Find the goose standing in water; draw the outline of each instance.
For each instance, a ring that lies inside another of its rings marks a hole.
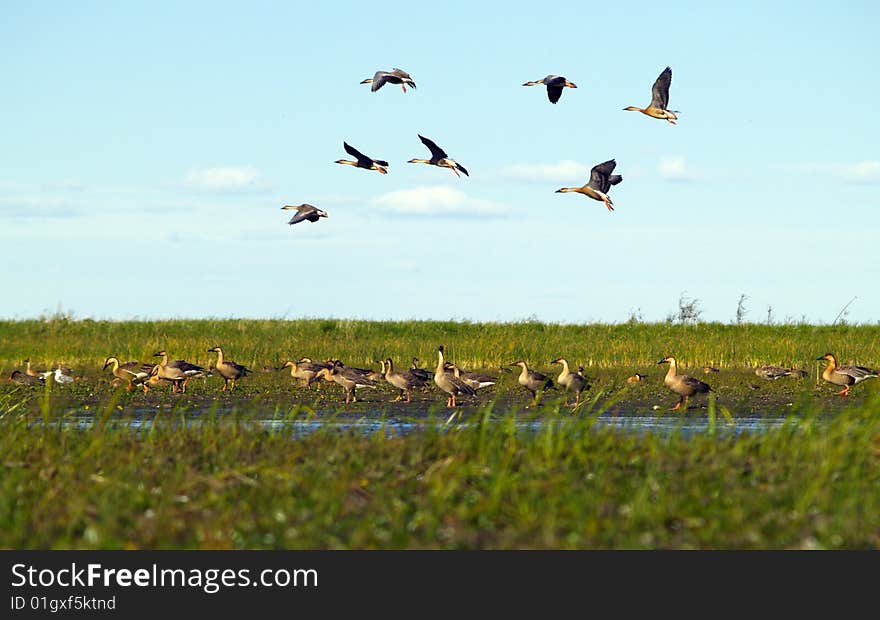
[[[444,358],[444,348],[442,344],[438,348],[438,363],[434,373],[434,382],[440,389],[448,395],[446,407],[457,407],[456,395],[460,394],[473,396],[477,393],[473,388],[461,379],[456,377],[452,372],[447,371]]]
[[[611,186],[618,184],[622,181],[622,176],[611,174],[616,166],[616,161],[612,159],[592,167],[589,182],[580,187],[574,187],[562,188],[556,191],[556,193],[566,193],[570,192],[579,193],[595,200],[603,202],[609,211],[614,211],[613,204],[608,196]]]
[[[671,410],[678,410],[683,403],[686,411],[688,398],[695,394],[706,393],[713,391],[709,385],[704,382],[689,376],[676,374],[676,360],[673,356],[668,356],[658,362],[658,364],[663,364],[668,363],[670,366],[664,379],[665,386],[680,397],[678,402]]]
[[[546,85],[548,98],[552,104],[556,104],[559,100],[565,87],[574,88],[578,87],[563,76],[553,75],[549,75],[541,80],[535,81],[530,81],[523,84],[525,86]]]
[[[520,360],[510,364],[510,366],[518,366],[522,369],[517,382],[530,392],[536,405],[540,393],[547,389],[552,389],[554,385],[552,380],[542,373],[529,369],[525,361]]]
[[[236,381],[240,378],[253,372],[250,369],[231,360],[224,360],[224,355],[221,346],[216,346],[208,350],[208,352],[214,352],[218,353],[218,359],[215,367],[217,371],[224,380],[224,386],[221,391],[226,391],[228,386],[230,391],[234,390]]]
[[[435,142],[425,137],[418,135],[423,144],[430,150],[432,155],[430,159],[419,159],[415,158],[408,161],[408,163],[422,163],[451,169],[460,178],[459,171],[469,177],[468,171],[453,159],[449,158],[445,151],[438,146]]]
[[[127,382],[127,389],[129,392],[134,384],[142,384],[149,378],[154,366],[153,364],[142,364],[136,361],[129,361],[122,365],[117,357],[111,356],[106,359],[102,369],[105,370],[112,365],[112,373],[114,377],[113,384],[118,386],[121,381]]]
[[[388,72],[380,70],[375,72],[374,77],[365,79],[359,84],[372,84],[371,88],[371,92],[375,92],[387,83],[396,84],[401,85],[403,92],[406,93],[406,85],[416,90],[416,85],[411,75],[399,68],[393,68],[392,72]]]
[[[281,208],[283,210],[296,210],[297,214],[292,217],[287,224],[293,225],[303,221],[317,222],[321,218],[328,218],[328,213],[309,204],[305,203],[297,206],[291,205],[286,205]]]
[[[652,100],[648,107],[642,108],[631,106],[624,108],[625,111],[637,111],[654,118],[667,120],[671,124],[675,125],[678,111],[668,110],[669,89],[672,77],[672,72],[670,67],[666,67],[657,78],[652,88]]]
[[[356,158],[357,161],[353,161],[342,159],[334,161],[335,163],[353,166],[369,170],[375,170],[383,174],[387,174],[387,168],[390,164],[386,161],[373,159],[365,155],[344,141],[344,148],[347,153]]]
[[[557,379],[557,383],[565,387],[566,397],[565,405],[568,405],[568,392],[570,389],[575,391],[576,395],[576,400],[573,407],[578,407],[581,393],[584,389],[587,389],[587,382],[585,378],[580,372],[576,373],[570,372],[568,362],[563,358],[557,358],[550,363],[553,364],[561,364],[563,368]]]
[[[816,359],[829,362],[822,374],[822,378],[827,382],[840,386],[844,386],[844,389],[836,393],[837,395],[848,396],[851,387],[866,379],[880,377],[880,371],[875,370],[862,366],[849,365],[843,366],[838,366],[836,358],[831,352],[824,355]]]

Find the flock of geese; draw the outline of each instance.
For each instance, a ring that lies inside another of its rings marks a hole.
[[[499,376],[487,373],[467,371],[445,358],[445,349],[441,344],[437,351],[437,363],[434,369],[420,368],[418,358],[412,358],[411,368],[397,370],[391,357],[376,361],[381,370],[348,366],[338,359],[316,360],[306,357],[283,363],[276,371],[288,369],[291,377],[300,381],[304,388],[322,380],[342,386],[345,403],[357,402],[357,389],[377,387],[383,380],[400,392],[394,400],[412,402],[413,390],[428,387],[432,382],[446,397],[446,407],[458,407],[458,397],[473,397],[479,390],[496,385]],[[182,360],[170,360],[166,350],[155,351],[154,356],[161,358],[157,363],[121,362],[117,356],[106,357],[102,370],[110,369],[115,387],[125,384],[129,391],[136,385],[142,386],[144,393],[158,386],[170,386],[172,393],[184,393],[189,379],[217,374],[224,380],[222,391],[234,391],[237,381],[252,373],[251,369],[225,357],[222,347],[216,346],[206,351],[217,354],[216,362],[210,369]],[[581,365],[573,373],[566,358],[559,357],[549,363],[561,366],[561,372],[554,378],[531,368],[525,360],[518,360],[499,368],[503,372],[509,372],[508,367],[520,368],[517,381],[531,396],[536,406],[544,391],[561,388],[565,391],[565,405],[569,406],[569,393],[574,392],[574,409],[580,405],[582,393],[591,387]],[[839,365],[835,356],[828,353],[816,359],[828,362],[821,376],[826,382],[843,387],[836,395],[848,396],[851,387],[867,379],[880,376],[880,371],[857,365]],[[667,356],[657,363],[669,365],[663,384],[680,398],[672,410],[687,406],[689,397],[714,391],[708,383],[688,375],[678,374],[676,357]],[[50,377],[60,384],[72,383],[74,378],[70,369],[59,365],[55,370],[35,369],[27,358],[25,371],[15,370],[9,378],[13,383],[32,386],[44,385]],[[755,370],[755,375],[768,380],[806,376],[806,370],[763,364]],[[637,373],[627,379],[628,383],[644,382],[647,376]],[[704,366],[704,373],[719,372],[716,368]]]
[[[609,211],[613,211],[613,204],[608,194],[612,186],[622,182],[622,176],[612,174],[617,162],[612,159],[595,165],[590,171],[590,178],[583,186],[560,188],[557,193],[578,193],[603,203]],[[647,107],[628,106],[623,110],[640,112],[650,117],[665,120],[672,125],[676,124],[678,111],[668,109],[669,92],[672,76],[671,67],[666,67],[653,83],[651,100]],[[468,171],[451,157],[432,140],[419,134],[419,138],[431,153],[430,159],[412,158],[407,163],[420,163],[449,169],[460,178],[462,174],[469,176]],[[398,67],[390,71],[376,71],[373,77],[365,79],[360,84],[371,84],[371,91],[376,92],[387,84],[400,85],[405,94],[407,86],[416,89],[415,82],[410,74]],[[344,150],[355,159],[338,159],[335,163],[388,174],[389,161],[370,157],[344,141]],[[560,75],[549,75],[540,80],[524,82],[523,86],[545,85],[549,102],[556,104],[561,98],[564,88],[578,88],[574,83]],[[287,223],[292,225],[305,221],[315,222],[328,217],[327,212],[307,203],[297,205],[284,205],[282,210],[297,210],[296,214]]]

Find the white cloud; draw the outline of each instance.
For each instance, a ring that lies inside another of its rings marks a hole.
[[[864,161],[854,164],[840,166],[838,174],[844,180],[856,183],[875,183],[880,182],[880,161]]]
[[[669,181],[688,182],[697,180],[697,176],[688,166],[686,161],[683,157],[675,156],[669,156],[661,159],[659,167],[659,171],[662,178]]]
[[[509,181],[529,183],[550,182],[575,182],[580,181],[585,182],[589,178],[591,166],[570,160],[563,160],[552,164],[515,164],[502,168],[501,177]]]
[[[374,198],[370,203],[373,207],[385,211],[398,214],[428,216],[498,216],[510,212],[509,207],[500,203],[471,197],[458,189],[442,186],[427,186],[410,189],[393,191]]]
[[[194,170],[187,173],[183,181],[183,185],[189,188],[204,191],[230,191],[254,189],[259,188],[259,175],[256,169],[249,167],[214,167]]]

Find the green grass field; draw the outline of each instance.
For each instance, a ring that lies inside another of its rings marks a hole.
[[[350,320],[117,322],[57,321],[0,322],[0,370],[5,378],[28,357],[40,366],[69,365],[79,377],[73,385],[33,388],[0,383],[0,548],[880,548],[880,379],[864,381],[846,398],[832,396],[836,388],[816,383],[817,357],[830,350],[845,362],[880,366],[880,326],[614,325],[477,324],[445,322],[373,323]],[[523,357],[544,371],[558,371],[547,362],[560,355],[587,368],[592,382],[587,406],[573,412],[552,394],[541,407],[526,409],[527,397],[508,374],[496,389],[461,408],[462,415],[451,420],[436,389],[419,394],[418,413],[389,401],[394,391],[369,392],[364,403],[342,406],[336,385],[307,391],[283,373],[258,371],[296,356],[337,357],[361,367],[387,355],[404,362],[415,355],[430,367],[442,342],[456,361],[473,369],[491,369]],[[215,358],[205,350],[216,344],[258,372],[242,380],[234,394],[221,394],[217,377],[192,381],[186,395],[113,389],[101,366],[108,355],[147,361],[157,348],[206,366]],[[702,399],[690,412],[668,413],[677,398],[663,388],[660,357],[674,353],[692,375],[709,363],[722,371],[705,377],[718,391],[712,404]],[[701,433],[633,433],[599,426],[596,415],[652,414],[654,404],[663,407],[653,415],[710,418],[713,430]],[[408,433],[347,431],[332,422],[346,416],[386,420],[412,419],[419,429]],[[810,372],[807,378],[763,382],[751,371],[759,362],[798,366]],[[759,433],[732,433],[730,415],[773,415],[781,424]],[[293,436],[286,420],[325,421],[309,435]],[[628,386],[623,379],[637,370],[650,373],[646,385]],[[280,424],[260,425],[268,417]]]

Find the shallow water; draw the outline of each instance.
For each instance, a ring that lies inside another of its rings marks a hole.
[[[162,424],[197,426],[205,423],[212,418],[221,423],[231,423],[237,418],[237,424],[278,432],[288,432],[294,438],[306,436],[321,431],[353,432],[369,436],[379,432],[399,436],[431,429],[453,429],[477,426],[476,416],[466,414],[459,418],[411,420],[388,415],[388,411],[359,412],[356,417],[350,413],[337,415],[288,417],[249,415],[245,417],[233,416],[231,411],[213,411],[189,410],[185,412],[166,412],[159,417]],[[740,416],[729,419],[718,417],[713,424],[706,413],[647,415],[615,411],[590,416],[594,428],[612,428],[626,433],[692,436],[696,434],[715,432],[721,435],[764,432],[797,421],[783,417]],[[109,423],[115,426],[123,426],[138,430],[148,430],[156,423],[157,413],[156,408],[138,408],[123,418],[110,418]],[[518,431],[536,433],[542,431],[549,423],[564,424],[575,419],[555,416],[535,417],[533,413],[516,420],[515,425]],[[65,420],[64,426],[86,429],[96,423],[94,414],[78,413]],[[493,424],[510,424],[507,419],[492,417]]]

